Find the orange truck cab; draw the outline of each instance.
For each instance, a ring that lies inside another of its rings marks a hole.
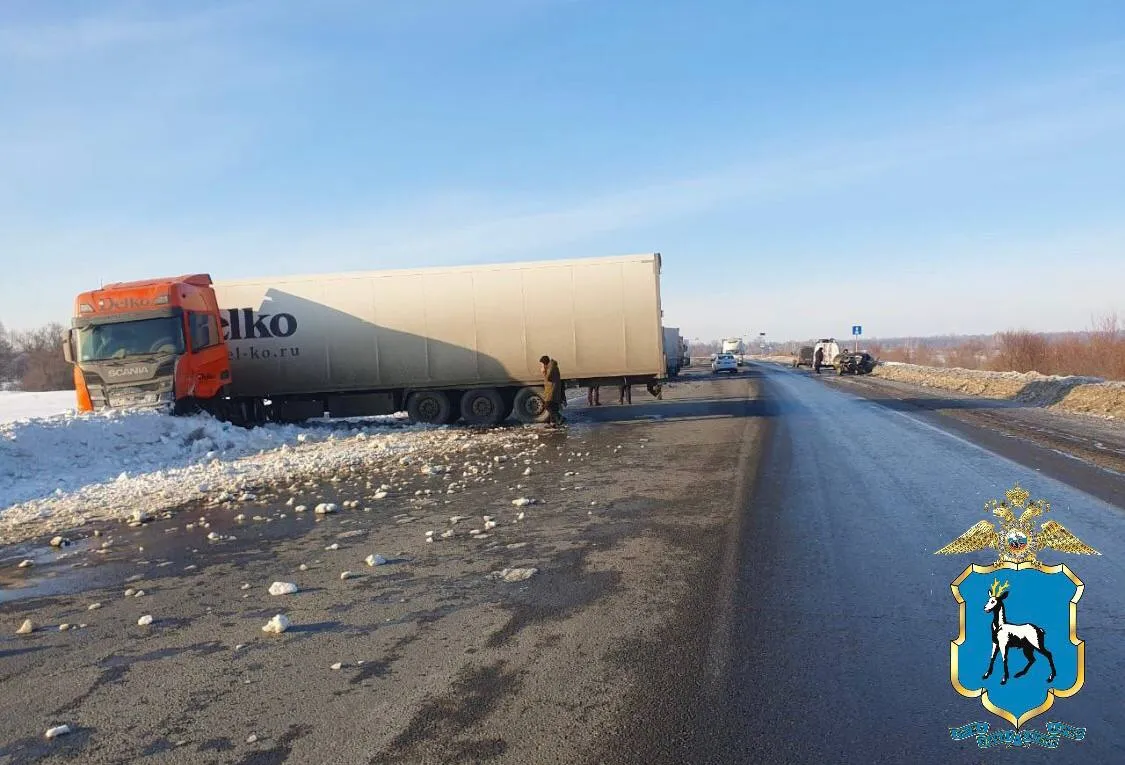
[[[218,307],[210,276],[202,274],[165,279],[109,284],[100,289],[80,294],[76,299],[73,320],[63,350],[66,360],[73,364],[79,411],[88,412],[115,408],[158,407],[181,411],[194,410],[199,402],[217,398],[230,379],[230,365]]]

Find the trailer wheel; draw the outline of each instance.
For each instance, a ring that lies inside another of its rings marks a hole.
[[[418,423],[433,424],[448,424],[453,414],[452,406],[447,395],[442,391],[419,391],[411,394],[407,400],[407,411],[411,420]]]
[[[527,424],[546,422],[549,416],[543,396],[541,388],[531,387],[526,387],[519,390],[516,394],[513,401],[513,415],[519,422]]]
[[[505,419],[507,414],[504,400],[500,393],[493,388],[467,390],[460,400],[460,408],[462,419],[470,425],[488,426],[497,425]]]

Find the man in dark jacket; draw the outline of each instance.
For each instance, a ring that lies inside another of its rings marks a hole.
[[[565,393],[557,361],[545,355],[540,358],[541,369],[544,381],[544,388],[543,397],[549,416],[549,422],[552,427],[558,427],[563,421],[561,414],[561,409]]]
[[[820,367],[822,366],[824,357],[824,350],[822,347],[818,347],[815,352],[814,359],[814,370],[818,375],[820,371]]]

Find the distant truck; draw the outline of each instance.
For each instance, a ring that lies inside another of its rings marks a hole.
[[[405,410],[415,422],[493,425],[513,416],[525,424],[546,420],[539,360],[545,353],[558,361],[565,382],[573,384],[655,384],[667,375],[661,321],[659,253],[630,256],[466,267],[364,272],[215,282],[207,274],[113,284],[79,295],[63,353],[73,365],[79,411],[161,405],[183,414],[201,410],[238,424],[387,414]]]
[[[663,327],[663,345],[666,363],[666,373],[669,378],[678,376],[683,364],[683,343],[678,327]]]
[[[728,338],[722,340],[721,353],[733,355],[737,365],[740,366],[744,364],[745,347],[741,338]]]

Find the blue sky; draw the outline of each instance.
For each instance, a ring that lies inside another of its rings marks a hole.
[[[221,278],[661,251],[666,323],[703,338],[764,331],[776,339],[848,334],[854,322],[876,336],[1086,328],[1094,316],[1125,309],[1125,8],[1119,1],[873,2],[518,0],[102,2],[6,0],[0,9],[0,321],[13,328],[68,318],[74,293],[108,281],[204,271]]]

